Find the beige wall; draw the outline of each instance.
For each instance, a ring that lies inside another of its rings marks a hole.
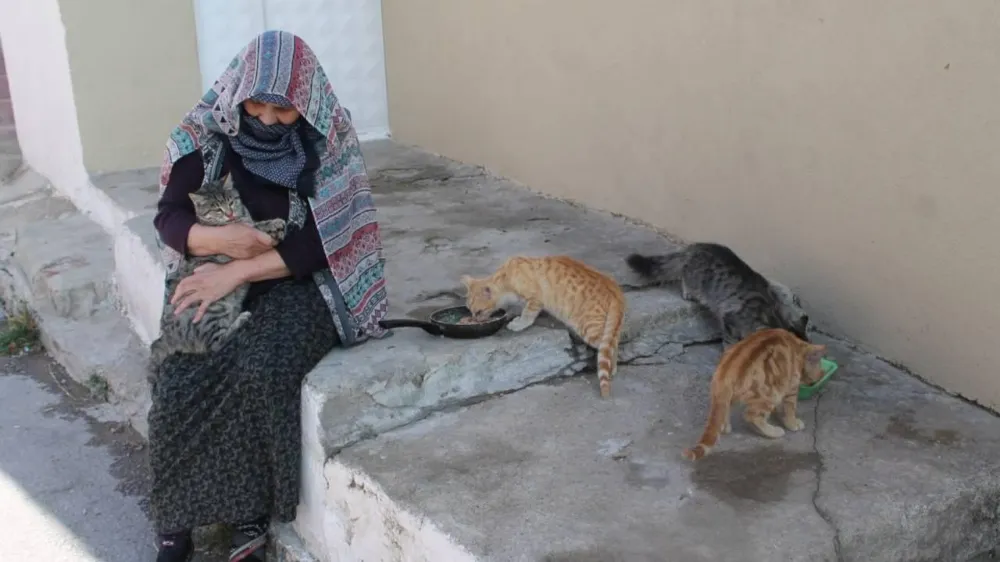
[[[992,360],[1000,342],[1000,227],[996,218],[1000,204],[1000,36],[994,0],[969,0],[957,4],[931,0],[772,1],[749,3],[732,0],[633,0],[617,10],[595,0],[472,2],[465,0],[383,0],[391,126],[394,137],[459,159],[482,164],[543,191],[642,219],[682,237],[727,242],[758,268],[797,289],[819,323],[900,361],[941,385],[996,408],[1000,405],[1000,377]]]
[[[93,173],[159,165],[168,133],[202,95],[198,62],[193,3],[174,0],[103,0],[96,2],[60,0],[77,113],[86,169]]]

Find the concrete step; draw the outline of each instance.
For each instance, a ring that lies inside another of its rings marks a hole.
[[[12,261],[26,276],[31,284],[33,296],[60,317],[83,321],[102,311],[112,309],[112,277],[114,263],[110,238],[100,227],[77,211],[66,217],[54,219],[48,218],[18,227]]]
[[[0,125],[0,184],[8,182],[21,166],[22,160],[16,134],[16,129],[12,126],[4,126]]]
[[[341,545],[339,560],[391,560],[401,548],[407,560],[450,561],[622,560],[688,562],[741,562],[747,560],[905,562],[916,560],[968,561],[1000,544],[997,522],[1000,475],[994,467],[1000,445],[1000,418],[934,389],[884,362],[835,341],[823,339],[842,367],[822,395],[798,407],[807,429],[770,441],[752,432],[736,412],[732,430],[706,458],[694,464],[681,459],[680,450],[696,443],[705,420],[709,381],[720,352],[717,346],[693,347],[657,366],[625,367],[614,402],[600,401],[587,380],[535,387],[431,418],[344,450],[327,465],[324,475],[329,483],[329,505],[338,507],[339,528],[332,528],[327,540]]]
[[[106,217],[107,227],[114,240],[115,278],[119,291],[120,303],[140,339],[147,345],[158,335],[162,302],[164,270],[160,259],[156,233],[153,224],[158,198],[159,168],[142,169],[92,175],[90,179],[97,195],[89,199],[95,207],[95,214]]]
[[[9,127],[0,127],[0,155],[9,156],[20,156],[20,150],[16,135],[16,128],[7,126]]]
[[[0,126],[11,126],[15,124],[12,102],[10,99],[0,100]]]
[[[365,146],[385,249],[392,316],[424,318],[434,309],[462,302],[460,280],[462,274],[487,275],[511,255],[572,254],[626,282],[631,281],[622,257],[631,251],[646,249],[664,250],[670,244],[655,232],[629,225],[626,221],[543,197],[471,167],[382,140]],[[432,337],[417,329],[400,329],[392,337],[346,350],[335,350],[307,377],[303,391],[304,479],[303,503],[295,527],[312,552],[331,552],[338,547],[325,542],[323,529],[331,525],[323,467],[328,458],[358,442],[440,411],[578,373],[593,366],[593,358],[575,356],[566,330],[550,318],[542,318],[535,328],[518,334],[506,330],[483,340],[459,341]],[[630,311],[621,356],[622,362],[640,361],[660,350],[678,350],[685,344],[717,338],[714,327],[694,306],[664,288],[629,292]],[[598,393],[595,378],[587,377],[594,393]]]
[[[112,278],[114,264],[110,237],[97,225],[78,212],[68,200],[57,195],[44,179],[28,169],[0,189],[0,294],[9,306],[27,305],[38,323],[43,343],[73,378],[99,392],[106,392],[112,411],[130,422],[144,434],[149,400],[144,367],[145,349],[115,305],[116,295]]]
[[[272,524],[269,545],[268,559],[283,562],[318,562],[317,558],[311,553],[296,532],[291,524]]]
[[[18,154],[0,154],[0,183],[8,181],[11,177],[15,175],[21,167],[22,163],[22,157]]]
[[[141,215],[155,213],[158,199],[159,183],[159,167],[154,167],[140,169],[96,174],[92,174],[90,178],[92,186],[105,194],[107,200],[111,201],[125,220]]]

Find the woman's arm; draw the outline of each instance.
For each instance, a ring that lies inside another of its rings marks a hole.
[[[252,258],[246,259],[237,259],[226,264],[206,263],[195,269],[193,273],[180,281],[171,297],[171,304],[175,306],[174,315],[180,315],[187,307],[198,306],[193,321],[198,323],[210,304],[227,295],[244,283],[287,277],[290,273],[276,250],[271,249]]]
[[[222,244],[219,235],[219,228],[206,226],[199,224],[194,224],[189,228],[186,242],[187,254],[193,256],[208,256],[222,254]]]
[[[270,237],[246,224],[237,223],[219,227],[212,227],[198,224],[190,194],[200,189],[204,177],[203,160],[200,152],[196,151],[181,158],[174,164],[165,189],[158,203],[158,211],[153,223],[165,244],[182,254],[190,256],[207,256],[223,254],[236,259],[244,259],[259,255],[273,247],[274,243]],[[224,165],[223,173],[228,172]]]
[[[274,241],[271,237],[247,224],[239,223],[233,223],[223,226],[214,227],[195,224],[189,230],[186,244],[188,254],[194,256],[208,256],[222,254],[238,260],[245,260],[258,256],[274,247]]]
[[[188,245],[191,230],[197,226],[193,204],[188,195],[200,187],[204,174],[202,155],[199,150],[178,159],[173,166],[166,186],[157,204],[157,213],[154,219],[154,225],[164,243],[181,254],[190,254]],[[210,254],[194,254],[198,255],[212,255]]]
[[[233,268],[236,276],[244,283],[256,282],[287,277],[292,274],[277,250],[271,249],[253,258],[233,261],[229,266]]]
[[[301,229],[295,230],[287,235],[275,248],[280,255],[290,274],[297,279],[302,279],[310,276],[315,272],[329,267],[321,239],[312,213],[307,211],[307,218]]]

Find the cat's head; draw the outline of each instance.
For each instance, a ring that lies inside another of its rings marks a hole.
[[[769,283],[771,292],[778,304],[778,312],[782,320],[786,325],[788,330],[804,341],[809,342],[808,333],[809,316],[802,307],[798,296],[785,285],[771,281]]]
[[[487,317],[500,306],[500,300],[503,295],[491,277],[485,278],[474,278],[468,275],[462,275],[461,281],[466,290],[466,306],[474,316],[481,319]]]
[[[813,384],[819,381],[824,375],[821,364],[821,360],[826,353],[827,349],[825,345],[802,342],[802,352],[804,355],[803,369],[801,375],[801,381],[806,384]]]
[[[206,183],[196,191],[188,195],[194,204],[195,214],[200,223],[209,226],[221,226],[235,222],[242,218],[243,206],[238,194],[235,189],[228,188],[225,184],[225,180]]]

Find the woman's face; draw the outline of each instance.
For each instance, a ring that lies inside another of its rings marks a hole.
[[[244,110],[250,115],[257,118],[265,125],[272,125],[279,122],[285,125],[290,125],[299,119],[300,115],[299,111],[292,107],[284,107],[269,103],[265,103],[249,99],[243,102]]]

